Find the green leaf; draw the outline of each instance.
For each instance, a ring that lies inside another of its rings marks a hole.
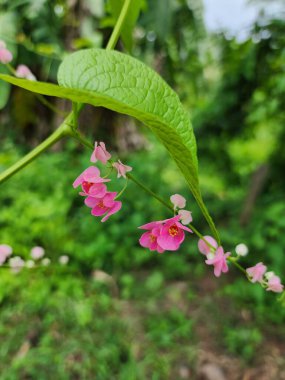
[[[89,49],[76,52],[65,58],[59,69],[58,76],[59,86],[41,82],[33,82],[8,76],[0,75],[2,79],[37,93],[65,98],[80,103],[86,103],[107,108],[117,112],[133,116],[148,126],[164,145],[183,174],[195,198],[217,239],[218,235],[214,224],[203,202],[199,187],[197,158],[196,153],[196,143],[192,127],[188,115],[181,104],[177,95],[157,73],[138,60],[124,54],[114,51],[108,51],[100,49]]]
[[[134,28],[140,12],[144,5],[144,0],[131,0],[131,2],[128,13],[124,21],[124,24],[121,31],[121,37],[123,41],[125,48],[130,52],[132,48],[133,40],[132,34]],[[111,13],[115,21],[117,20],[120,14],[123,5],[126,0],[109,0],[110,10],[111,8]]]

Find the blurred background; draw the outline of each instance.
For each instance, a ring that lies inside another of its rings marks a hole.
[[[228,274],[217,280],[197,250],[197,238],[188,237],[179,252],[170,252],[160,255],[142,249],[138,243],[140,234],[136,227],[149,221],[170,217],[161,205],[130,183],[124,194],[122,211],[103,224],[92,216],[71,184],[79,173],[89,165],[89,151],[69,140],[59,143],[0,187],[0,243],[12,245],[14,254],[28,260],[32,246],[42,246],[51,262],[49,266],[23,270],[16,274],[0,266],[0,380],[37,379],[109,379],[130,380],[137,379],[274,380],[285,379],[285,309],[274,294],[268,294],[257,285],[251,285],[232,268]],[[129,52],[158,71],[178,93],[186,109],[190,112],[197,140],[202,194],[222,236],[223,245],[232,252],[240,242],[248,245],[249,255],[242,260],[246,267],[262,261],[284,279],[285,273],[284,141],[285,137],[285,1],[207,0],[145,0],[131,41],[119,42],[118,49]],[[109,4],[101,0],[0,0],[0,39],[5,39],[15,58],[12,64],[26,63],[40,80],[55,82],[58,65],[69,51],[91,47],[104,47],[115,23]],[[176,191],[186,197],[197,227],[207,235],[209,230],[182,177],[164,149],[146,128],[133,119],[98,108],[86,107],[80,118],[80,128],[91,140],[104,140],[114,154],[133,167],[133,174],[166,199]],[[0,171],[4,170],[46,138],[62,120],[62,116],[53,113],[32,94],[0,82]],[[50,97],[49,101],[63,112],[70,110],[70,103]],[[70,256],[68,265],[58,265],[58,258],[63,255]]]

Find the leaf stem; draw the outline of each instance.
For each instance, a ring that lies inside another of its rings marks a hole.
[[[68,114],[64,112],[63,112],[58,109],[42,95],[40,94],[35,94],[36,98],[44,105],[52,111],[62,117],[67,117]]]
[[[110,38],[106,47],[106,50],[113,50],[120,36],[121,31],[124,24],[124,22],[128,13],[132,0],[125,0],[125,1],[121,10],[121,12],[119,16],[115,26],[113,30]]]
[[[6,170],[0,174],[0,184],[4,182],[35,159],[43,152],[53,145],[63,137],[69,134],[69,130],[71,128],[68,122],[72,116],[68,116],[62,124],[45,140],[35,148]]]

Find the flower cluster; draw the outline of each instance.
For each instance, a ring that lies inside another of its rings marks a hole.
[[[267,272],[267,268],[261,261],[254,266],[246,269],[246,272],[251,282],[256,283],[254,282],[258,282],[261,284],[265,287],[267,291],[272,291],[277,293],[281,293],[283,291],[284,287],[281,283],[280,279],[273,271]]]
[[[214,266],[214,276],[219,277],[223,273],[227,273],[229,269],[227,263],[227,259],[231,254],[230,252],[224,253],[224,248],[218,245],[217,241],[213,237],[209,236],[205,236],[198,241],[198,248],[201,253],[206,256],[205,264]]]
[[[228,272],[227,258],[230,256],[230,253],[224,253],[223,247],[218,247],[218,244],[214,238],[210,236],[204,236],[198,243],[198,248],[201,253],[207,257],[206,264],[214,266],[214,272],[215,276],[219,277],[221,273],[225,273]],[[245,270],[249,280],[253,283],[259,282],[268,291],[272,291],[277,293],[281,293],[284,288],[279,277],[272,272],[266,272],[267,268],[261,261],[258,264]],[[240,244],[236,246],[237,260],[239,256],[246,256],[248,252],[248,247],[244,244]]]
[[[85,198],[84,202],[86,206],[91,208],[91,214],[94,216],[103,217],[100,221],[105,222],[109,217],[117,212],[121,209],[122,205],[121,201],[116,200],[119,196],[117,192],[108,191],[106,183],[112,181],[109,178],[101,177],[99,169],[95,166],[90,166],[79,175],[73,183],[73,187],[76,188],[80,185],[82,190],[79,194]],[[111,166],[117,169],[118,177],[122,177],[126,178],[126,173],[132,170],[131,166],[124,165],[121,161],[115,162],[111,162],[111,154],[106,149],[104,142],[95,142],[94,150],[91,155],[90,161],[95,163],[98,161],[105,165],[109,162]]]
[[[8,265],[13,273],[17,273],[21,271],[25,267],[30,269],[39,266],[46,266],[50,265],[51,261],[49,257],[45,257],[45,251],[43,247],[37,246],[33,247],[30,252],[30,258],[25,261],[22,257],[18,256],[12,256],[13,252],[12,247],[6,244],[0,244],[0,266],[3,266],[7,262]],[[69,261],[69,257],[65,255],[59,257],[59,264],[66,265]]]
[[[191,228],[192,216],[191,212],[184,209],[186,202],[185,198],[178,194],[174,194],[170,198],[173,205],[174,217],[160,221],[154,221],[141,226],[139,228],[146,231],[142,235],[139,240],[140,245],[152,251],[156,251],[159,253],[166,251],[177,251],[185,238],[185,231],[192,232]],[[237,260],[241,257],[248,255],[248,247],[244,244],[238,244],[235,249],[236,253],[235,257],[231,257],[231,252],[225,252],[223,247],[211,236],[201,236],[194,228],[194,232],[199,235],[198,248],[201,254],[205,256],[205,263],[213,267],[215,276],[220,277],[222,273],[226,273],[229,271],[228,262],[232,262],[237,265]],[[259,263],[254,266],[246,269],[245,272],[248,278],[252,282],[258,282],[269,291],[281,293],[284,288],[279,277],[272,272],[266,272],[267,268],[263,263]],[[184,226],[189,224],[189,227]]]
[[[185,231],[192,233],[191,229],[185,226],[185,224],[189,224],[192,220],[191,212],[186,210],[179,210],[177,215],[172,218],[160,221],[156,221],[148,223],[139,227],[140,229],[148,231],[141,236],[139,241],[141,246],[148,248],[152,251],[156,251],[162,253],[166,250],[170,251],[174,251],[178,250],[185,238]],[[186,204],[186,200],[180,194],[174,194],[170,199],[174,206],[174,211],[176,212],[178,208],[184,208]]]

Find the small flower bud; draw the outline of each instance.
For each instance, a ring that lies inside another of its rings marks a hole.
[[[27,260],[26,263],[26,267],[30,269],[34,267],[35,266],[35,262],[32,260]]]
[[[60,256],[59,259],[59,263],[62,265],[66,265],[69,261],[69,257],[66,255],[62,255],[64,256]]]
[[[274,276],[275,276],[275,273],[273,271],[269,271],[264,274],[266,275],[264,275],[267,280],[268,280]]]
[[[49,266],[51,262],[52,261],[48,258],[44,258],[41,262],[42,265],[45,266]]]
[[[38,246],[31,248],[31,254],[30,252],[32,259],[36,260],[40,259],[44,256],[45,252],[44,248],[39,246]]]
[[[242,243],[238,244],[235,248],[236,254],[239,256],[243,256],[243,257],[247,255],[248,253],[248,248],[245,244]]]

